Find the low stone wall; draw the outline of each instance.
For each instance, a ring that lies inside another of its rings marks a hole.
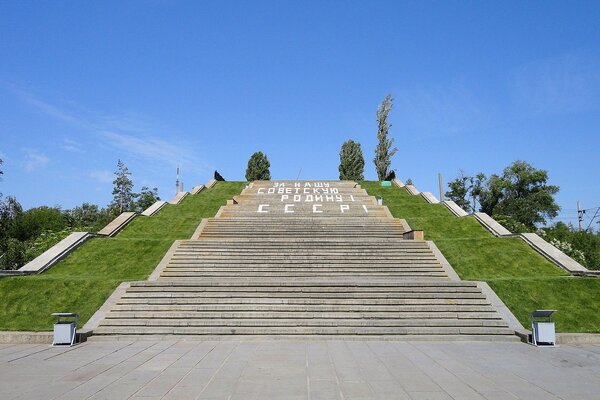
[[[512,234],[511,232],[487,214],[482,212],[478,212],[473,214],[477,221],[489,231],[493,234],[498,237],[507,236],[511,236]]]
[[[463,217],[468,215],[468,213],[454,202],[455,201],[449,200],[445,200],[441,202],[441,203],[449,209],[455,216],[459,217]]]
[[[168,202],[171,204],[176,205],[180,203],[184,200],[183,199],[189,195],[189,192],[179,192]]]
[[[421,192],[420,195],[430,204],[438,204],[439,202],[439,200],[430,192]]]
[[[87,232],[74,232],[46,251],[36,258],[19,269],[19,272],[26,274],[40,273],[52,266],[62,259],[72,251],[94,235]]]
[[[137,215],[137,212],[123,212],[105,227],[97,233],[102,236],[113,237],[132,221]]]
[[[141,213],[141,215],[147,216],[151,216],[155,214],[167,204],[167,203],[168,202],[159,200],[160,201],[157,201]]]

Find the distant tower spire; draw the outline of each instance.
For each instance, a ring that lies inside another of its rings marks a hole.
[[[180,192],[180,187],[179,174],[180,172],[179,165],[177,165],[176,174],[176,194]]]

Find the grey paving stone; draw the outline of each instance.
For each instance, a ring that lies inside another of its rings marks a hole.
[[[540,349],[520,343],[425,343],[419,342],[262,340],[206,342],[105,342],[93,341],[68,349],[41,348],[35,345],[4,347],[0,349],[26,355],[18,360],[0,362],[0,391],[2,399],[122,399],[126,398],[207,399],[421,399],[600,399],[600,366],[597,346],[567,346],[551,349]]]

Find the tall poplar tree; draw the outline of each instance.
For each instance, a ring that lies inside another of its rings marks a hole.
[[[134,206],[134,201],[137,196],[133,191],[133,183],[130,178],[131,174],[125,164],[119,159],[117,165],[117,171],[115,171],[115,180],[113,181],[114,187],[112,192],[113,196],[113,200],[110,207],[119,211],[119,213],[126,211],[132,210]]]
[[[388,133],[391,126],[388,121],[388,116],[393,106],[393,99],[390,93],[384,99],[378,108],[376,115],[377,115],[377,119],[378,133],[377,131],[378,144],[375,150],[375,155],[374,162],[379,181],[385,180],[390,171],[391,159],[398,150],[396,147],[392,148],[394,142],[394,138],[388,138]]]

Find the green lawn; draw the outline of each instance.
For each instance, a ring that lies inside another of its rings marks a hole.
[[[554,315],[558,331],[567,332],[600,332],[600,279],[571,277],[563,270],[547,260],[518,238],[496,238],[484,228],[472,217],[457,218],[442,204],[430,205],[420,196],[412,196],[406,190],[395,187],[381,187],[379,182],[361,182],[370,195],[381,196],[385,204],[396,218],[405,218],[412,229],[423,229],[426,240],[433,240],[462,279],[487,281],[525,327],[529,326],[529,315],[532,310],[543,308],[560,310]]]
[[[196,195],[190,195],[178,205],[167,205],[152,217],[138,217],[114,238],[96,238],[88,241],[61,262],[43,274],[24,277],[12,277],[0,279],[0,302],[3,306],[0,315],[0,330],[15,330],[44,331],[51,330],[53,320],[50,313],[60,311],[76,312],[80,314],[80,327],[86,322],[121,282],[146,279],[162,258],[175,239],[189,239],[202,218],[214,216],[220,206],[225,205],[226,200],[240,193],[246,183],[240,182],[219,182],[217,185]]]

